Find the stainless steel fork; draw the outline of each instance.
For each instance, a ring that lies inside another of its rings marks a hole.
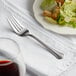
[[[45,44],[45,43],[40,40],[35,36],[32,34],[30,34],[28,29],[27,29],[19,23],[19,21],[13,16],[12,16],[8,18],[8,21],[13,29],[16,33],[17,34],[20,36],[29,36],[33,38],[43,45],[46,49],[48,52],[49,52],[58,59],[62,59],[63,58],[63,54],[62,53],[57,51],[54,49],[53,49]]]

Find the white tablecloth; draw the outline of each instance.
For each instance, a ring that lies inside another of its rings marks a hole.
[[[51,61],[50,57],[51,57],[49,53],[47,52],[37,44],[37,42],[33,40],[32,39],[27,37],[22,37],[24,38],[17,36],[14,32],[13,34],[12,30],[9,25],[6,18],[11,14],[5,11],[7,10],[3,10],[5,9],[2,7],[4,5],[1,5],[2,3],[0,2],[1,4],[0,4],[0,9],[1,7],[0,12],[0,36],[7,37],[14,39],[19,45],[22,53],[24,57],[24,59],[29,69],[32,69],[30,70],[36,73],[41,76],[44,75],[42,76],[46,75],[47,76],[51,69],[50,66],[50,59]],[[30,13],[31,11],[32,16],[33,14],[32,6],[34,1],[35,0],[11,0],[11,4],[12,3],[18,7],[23,9],[27,9]],[[76,65],[72,65],[74,66],[68,70],[69,71],[63,72],[62,76],[75,76],[76,74]],[[76,37],[71,37],[73,36],[69,37],[68,36],[69,40],[73,40],[74,44],[76,42],[74,38]]]

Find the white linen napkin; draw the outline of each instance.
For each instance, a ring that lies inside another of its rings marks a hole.
[[[63,59],[61,60],[59,60],[55,59],[51,54],[50,56],[51,60],[50,67],[53,68],[53,69],[49,71],[48,76],[51,76],[52,73],[52,76],[57,76],[58,73],[59,76],[60,73],[65,71],[74,64],[76,63],[76,56],[75,58],[76,54],[76,50],[75,45],[70,39],[72,37],[67,38],[67,37],[56,34],[52,32],[50,32],[46,30],[38,24],[35,20],[31,15],[30,12],[25,9],[25,10],[21,8],[19,8],[12,3],[8,1],[4,2],[6,1],[3,1],[5,5],[5,8],[7,8],[7,10],[11,13],[20,21],[21,21],[21,22],[24,26],[30,30],[30,32],[36,36],[43,41],[49,46],[54,49],[56,49],[56,50],[61,52],[65,55]],[[56,72],[56,73],[54,72],[55,70]]]

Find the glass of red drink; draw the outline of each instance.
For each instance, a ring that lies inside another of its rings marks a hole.
[[[25,76],[26,70],[26,68],[21,54],[18,44],[17,45],[16,41],[13,40],[8,38],[0,38],[0,76]]]

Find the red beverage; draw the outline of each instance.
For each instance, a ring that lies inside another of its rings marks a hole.
[[[0,64],[0,76],[20,76],[19,73],[19,68],[17,64],[11,61],[7,60],[3,60],[3,62],[1,59]]]

